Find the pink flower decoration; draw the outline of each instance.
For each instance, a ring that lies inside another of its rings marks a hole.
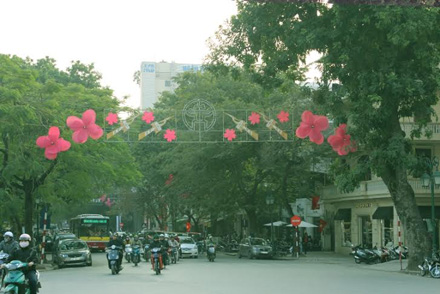
[[[296,136],[303,139],[309,137],[310,141],[315,143],[319,145],[324,142],[324,137],[321,133],[322,131],[327,129],[329,125],[327,117],[323,116],[315,115],[309,111],[304,111],[302,115],[302,121],[299,126],[296,130]]]
[[[281,111],[277,116],[277,117],[281,123],[283,123],[289,121],[289,113],[287,112]]]
[[[95,140],[99,139],[103,134],[102,128],[95,123],[96,117],[96,113],[92,108],[84,112],[81,119],[75,116],[69,116],[66,122],[68,127],[74,131],[72,138],[74,142],[82,144],[86,142],[89,136]]]
[[[151,122],[155,120],[155,118],[153,112],[149,112],[145,111],[143,115],[142,120],[143,120],[148,124],[152,123]]]
[[[110,198],[107,198],[107,202],[106,200],[105,205],[107,205],[110,209],[112,205]]]
[[[164,133],[164,138],[169,142],[170,142],[176,139],[176,137],[175,130],[173,130],[167,129],[165,135]]]
[[[105,201],[107,197],[105,194],[103,195],[99,198],[100,200],[100,202],[105,202]]]
[[[118,122],[118,115],[114,113],[110,112],[106,118],[106,122],[107,121],[109,125],[112,125]]]
[[[258,113],[254,112],[252,112],[250,116],[248,118],[252,125],[254,125],[260,123],[260,115]]]
[[[224,138],[227,138],[229,142],[230,141],[231,141],[236,138],[236,134],[234,129],[226,129],[226,130],[224,134]]]
[[[45,148],[45,157],[50,160],[56,159],[58,153],[63,151],[67,151],[71,147],[71,143],[59,137],[60,135],[60,131],[58,127],[50,127],[48,132],[48,136],[41,136],[37,138],[36,143],[40,148]]]
[[[346,133],[346,124],[342,124],[335,130],[335,134],[328,137],[327,142],[332,146],[333,150],[337,152],[340,156],[346,155],[350,152],[355,152],[356,150],[356,146],[354,141],[351,141],[351,136],[347,134]]]

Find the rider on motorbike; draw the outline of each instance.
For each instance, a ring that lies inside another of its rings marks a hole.
[[[142,248],[142,244],[143,245],[141,241],[137,235],[136,236],[135,234],[134,239],[132,242],[132,246],[138,245],[139,246]]]
[[[116,233],[112,235],[112,238],[107,245],[108,249],[109,248],[113,245],[120,247],[119,254],[118,265],[122,270],[122,265],[121,267],[123,255],[123,251],[125,247],[123,242],[122,240],[118,238],[118,234]],[[111,268],[109,259],[108,262],[109,269]]]
[[[163,251],[164,251],[163,247],[163,243],[160,239],[159,235],[155,234],[149,248],[151,249],[156,248],[161,248],[161,253],[163,257]],[[161,263],[160,268],[163,269],[163,262],[161,258]]]
[[[38,261],[36,250],[34,248],[30,248],[31,237],[27,234],[22,234],[19,238],[19,248],[13,251],[11,255],[9,256],[8,261],[9,262],[13,260],[18,260],[22,262],[28,263],[28,268],[23,272],[28,280],[29,284],[30,294],[37,294],[37,282],[38,284],[36,269],[35,265]],[[20,292],[24,293],[24,288]]]
[[[0,250],[9,255],[11,255],[13,251],[19,248],[19,245],[17,241],[13,240],[13,233],[9,231],[8,231],[4,233],[4,240],[0,242]]]
[[[162,245],[162,254],[163,260],[165,265],[169,264],[168,250],[170,246],[168,240],[166,239],[164,234],[160,234],[159,239]],[[166,236],[168,236],[167,233]]]

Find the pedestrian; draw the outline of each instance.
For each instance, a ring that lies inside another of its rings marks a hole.
[[[309,238],[307,232],[304,233],[303,242],[303,250],[305,255],[307,254],[307,250],[308,242],[309,241],[308,238]]]

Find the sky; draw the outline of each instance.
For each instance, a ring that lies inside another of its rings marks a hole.
[[[74,61],[78,60],[85,64],[94,64],[96,70],[102,74],[102,85],[113,89],[116,97],[130,96],[127,105],[138,108],[140,104],[140,88],[133,80],[133,75],[140,67],[142,61],[158,62],[163,61],[181,63],[201,63],[209,51],[205,41],[214,35],[218,28],[237,12],[235,1],[231,0],[68,0],[0,0],[0,54],[8,54],[37,60],[47,56],[56,60],[58,68],[65,70]]]

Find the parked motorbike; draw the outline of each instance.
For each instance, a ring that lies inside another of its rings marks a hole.
[[[368,264],[372,263],[376,263],[380,261],[380,257],[375,253],[371,250],[363,248],[359,245],[357,246],[352,246],[352,253],[351,253],[354,257],[355,263],[360,264],[358,263],[364,262]]]
[[[119,264],[119,251],[122,250],[122,247],[114,245],[112,245],[108,250],[107,254],[107,258],[110,264],[110,267],[112,275],[118,274],[122,268],[121,267]]]
[[[131,261],[132,252],[132,248],[130,244],[126,244],[128,245],[125,245],[125,259],[128,260],[126,261],[130,263]]]
[[[214,261],[216,257],[216,251],[215,246],[211,244],[212,245],[208,245],[207,252],[207,257],[210,262],[214,262]]]
[[[440,278],[440,260],[437,255],[435,255],[431,258],[425,257],[425,258],[422,264],[418,266],[420,270],[420,276],[424,276],[429,272],[432,278]]]
[[[19,293],[19,289],[24,287],[24,294],[30,294],[30,289],[23,271],[28,267],[28,263],[25,263],[18,260],[14,260],[9,263],[5,264],[6,274],[4,278],[4,288],[3,293],[10,293],[12,294]],[[38,281],[37,286],[37,293],[39,288],[41,288],[40,282]],[[39,278],[39,273],[37,270],[37,281]]]
[[[151,257],[152,269],[155,271],[156,275],[159,275],[163,266],[162,259],[161,248],[153,248],[151,251]]]
[[[134,245],[132,248],[131,256],[130,258],[133,263],[134,263],[136,267],[140,261],[140,254],[141,256],[140,250],[140,246],[138,245]]]

